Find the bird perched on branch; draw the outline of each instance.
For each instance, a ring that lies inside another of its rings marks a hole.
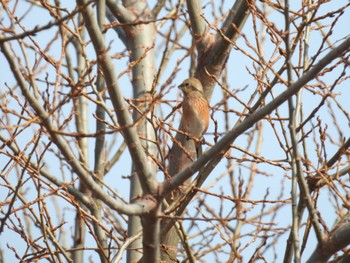
[[[204,96],[202,84],[198,79],[194,78],[190,78],[183,81],[183,83],[178,87],[183,91],[184,96],[182,104],[183,114],[182,116],[180,130],[188,134],[188,136],[194,140],[196,145],[197,159],[201,154],[201,141],[205,132],[207,131],[209,123],[209,103],[205,96]]]

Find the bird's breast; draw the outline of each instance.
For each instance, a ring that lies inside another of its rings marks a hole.
[[[196,98],[191,99],[183,101],[183,114],[182,119],[184,131],[189,133],[192,137],[200,138],[206,130],[208,126],[209,118],[209,109],[207,101],[203,98],[204,99]]]

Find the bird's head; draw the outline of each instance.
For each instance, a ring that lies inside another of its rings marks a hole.
[[[201,83],[198,79],[194,78],[190,78],[185,80],[179,85],[179,89],[181,89],[185,95],[189,94],[193,92],[199,92],[203,94],[203,88]]]

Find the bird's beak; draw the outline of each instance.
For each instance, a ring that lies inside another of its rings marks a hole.
[[[184,85],[182,84],[181,84],[177,87],[181,90],[183,90]]]

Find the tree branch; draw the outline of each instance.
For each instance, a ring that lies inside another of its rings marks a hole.
[[[27,86],[24,78],[18,66],[16,59],[12,56],[6,43],[0,43],[1,51],[5,56],[15,77],[18,84],[21,89],[23,94],[40,119],[43,125],[47,130],[50,135],[51,139],[56,145],[63,155],[73,170],[95,195],[95,196],[101,200],[112,209],[124,214],[141,214],[150,210],[154,204],[150,202],[144,202],[127,205],[116,200],[110,196],[93,180],[92,173],[84,168],[70,149],[69,145],[62,136],[54,132],[55,128],[52,123],[50,116],[39,101],[34,96]]]
[[[319,243],[317,247],[313,253],[308,260],[307,263],[320,263],[327,262],[330,257],[335,253],[350,244],[350,220],[349,215],[346,215],[335,227],[330,233],[326,240],[321,243]]]
[[[204,49],[202,46],[198,46],[198,51],[199,55],[198,60],[198,65],[195,74],[197,78],[201,79],[204,86],[205,94],[207,98],[211,98],[215,81],[206,73],[208,72],[218,78],[227,60],[228,55],[231,49],[232,41],[234,39],[238,36],[249,14],[248,0],[236,0],[231,10],[221,29],[217,29],[217,33],[215,37],[215,42],[213,38],[210,44],[208,40]]]
[[[121,4],[119,2],[121,1],[106,0],[106,4],[109,9],[113,15],[117,18],[119,22],[124,23],[128,23],[133,21],[134,19],[134,15],[126,8]]]
[[[298,92],[306,83],[315,78],[320,71],[335,59],[340,56],[350,48],[350,37],[342,41],[344,42],[331,51],[316,64],[307,72],[302,76],[285,91],[265,106],[253,113],[240,124],[225,135],[217,144],[207,151],[193,163],[176,175],[163,183],[161,190],[163,194],[167,193],[175,189],[188,179],[215,156],[228,150],[231,144],[238,136],[252,127],[255,123],[263,118],[274,110],[283,103],[290,97]]]
[[[155,193],[159,185],[153,179],[153,173],[148,164],[147,157],[144,151],[136,130],[134,126],[130,115],[119,87],[116,76],[113,64],[111,59],[106,52],[106,48],[101,31],[99,28],[91,7],[87,6],[82,13],[85,21],[87,30],[93,43],[97,58],[102,69],[115,112],[116,112],[122,131],[124,137],[132,158],[137,170],[140,179],[142,183],[141,184],[145,193]],[[84,0],[77,0],[78,5],[84,5],[86,1]]]
[[[205,35],[206,31],[206,26],[205,21],[202,16],[203,12],[202,8],[201,7],[201,1],[193,0],[188,0],[186,1],[187,3],[188,13],[190,17],[192,32],[193,32],[193,36],[198,44],[198,48],[201,49],[205,49],[207,46],[209,34]]]

